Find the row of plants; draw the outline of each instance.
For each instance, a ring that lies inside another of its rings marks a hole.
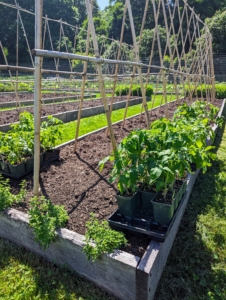
[[[108,160],[114,161],[109,182],[117,182],[118,192],[116,196],[118,203],[120,212],[126,216],[132,217],[136,214],[138,210],[145,210],[149,213],[153,214],[154,221],[161,225],[168,225],[177,208],[182,196],[186,189],[186,180],[187,172],[192,173],[192,165],[196,168],[202,168],[204,173],[210,165],[212,160],[217,157],[210,151],[215,147],[206,145],[207,139],[214,139],[215,134],[211,126],[214,123],[221,125],[223,121],[223,117],[215,117],[219,109],[208,102],[202,101],[196,101],[190,107],[186,104],[179,106],[171,120],[164,118],[158,119],[152,123],[150,129],[138,129],[133,131],[126,137],[122,141],[119,145],[116,152],[102,160],[99,165],[101,169]]]
[[[197,97],[201,98],[203,96],[205,99],[209,93],[209,96],[211,91],[212,91],[212,86],[210,85],[204,85],[206,84],[198,85],[197,87],[191,84],[190,86],[188,85],[185,86],[185,92],[187,96],[188,96],[191,92],[193,97]],[[222,99],[226,98],[226,85],[223,83],[219,84],[215,84],[215,89],[216,99]]]
[[[12,173],[14,169],[17,173],[19,168],[15,169],[14,167],[26,162],[27,164],[21,166],[22,168],[29,169],[28,171],[32,170],[33,166],[34,144],[34,117],[31,113],[27,112],[22,112],[19,117],[19,122],[10,126],[12,128],[6,133],[0,131],[0,162],[1,170],[7,173]],[[49,115],[47,121],[42,122],[40,130],[41,154],[41,160],[43,161],[45,153],[52,149],[56,146],[57,139],[61,138],[61,129],[58,125],[62,124],[63,122]]]
[[[18,92],[19,91],[24,91],[33,92],[34,86],[34,84],[32,83],[25,83],[19,82],[17,85]],[[0,92],[14,92],[15,90],[13,84],[9,83],[7,83],[1,84],[0,82]]]
[[[130,89],[130,85],[129,84],[127,85],[123,85],[117,86],[115,92],[117,96],[129,95],[128,94]],[[142,96],[142,93],[140,85],[138,85],[134,84],[132,87],[132,91],[131,95],[136,96]],[[153,96],[153,89],[152,85],[148,85],[146,86],[145,87],[146,95],[147,97],[151,97],[152,94]]]

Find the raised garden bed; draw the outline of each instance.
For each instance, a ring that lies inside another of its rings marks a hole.
[[[78,116],[79,101],[72,103],[55,104],[53,105],[42,106],[41,114],[42,116],[42,121],[46,120],[47,116],[51,115],[61,120],[66,123],[72,121],[76,120]],[[0,131],[7,132],[10,128],[10,124],[18,122],[19,118],[19,114],[24,111],[27,111],[33,114],[33,108],[26,107],[28,108],[21,108],[16,110],[0,111]],[[82,114],[82,118],[104,113],[104,107],[102,104],[102,100],[94,100],[84,101],[83,106]],[[118,110],[116,109],[124,108],[126,105],[125,97],[115,97],[113,106],[113,110]],[[129,104],[130,106],[135,105],[142,103],[142,98],[132,98]],[[110,104],[110,99],[108,101]]]
[[[33,240],[33,234],[28,224],[27,215],[12,209],[5,214],[1,214],[0,225],[0,235],[28,248],[46,258],[59,264],[66,264],[74,270],[97,284],[120,299],[153,299],[156,288],[169,253],[198,172],[190,176],[186,195],[176,218],[164,243],[137,238],[135,243],[133,237],[128,235],[129,241],[129,246],[113,254],[104,256],[101,260],[94,263],[87,261],[82,249],[85,229],[84,225],[89,216],[89,212],[93,211],[97,214],[99,219],[105,219],[117,209],[116,202],[112,196],[116,188],[107,182],[109,168],[103,174],[99,174],[98,161],[109,153],[111,148],[109,139],[103,130],[82,139],[79,144],[77,154],[72,153],[72,145],[68,145],[62,148],[62,154],[59,162],[54,162],[52,166],[46,165],[41,169],[40,180],[42,192],[58,204],[64,204],[70,217],[67,228],[59,230],[56,243],[51,244],[49,249],[45,251]],[[118,143],[133,127],[145,128],[145,121],[138,116],[127,121],[126,129],[122,130],[119,124],[114,126]],[[29,192],[28,197],[32,194],[32,176],[28,175],[26,179]],[[163,110],[155,109],[151,115],[151,119],[159,117],[158,112],[164,114]],[[16,192],[20,180],[11,180],[11,184]],[[171,103],[169,110],[172,114],[175,108],[175,103]],[[21,209],[26,212],[29,204],[25,204]],[[77,233],[70,231],[74,229]],[[16,227],[21,232],[16,231]]]
[[[80,95],[76,95],[70,96],[72,95],[67,95],[59,97],[57,94],[56,97],[50,96],[52,97],[47,98],[43,98],[42,101],[43,104],[52,104],[60,102],[65,102],[70,100],[79,99],[80,97]],[[7,101],[5,102],[0,102],[0,108],[13,108],[17,107],[18,103],[15,101],[11,101],[7,102]],[[20,100],[20,105],[23,106],[30,106],[34,105],[34,100]],[[95,97],[95,95],[91,94],[87,95],[84,95],[84,99]]]

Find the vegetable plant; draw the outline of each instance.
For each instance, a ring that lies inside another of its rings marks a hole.
[[[68,220],[68,216],[64,206],[54,205],[47,199],[43,196],[39,197],[33,197],[30,201],[30,208],[28,212],[29,216],[29,221],[30,225],[34,230],[35,240],[41,244],[45,250],[49,246],[50,242],[54,241],[56,234],[55,229],[59,228],[64,226]]]
[[[12,206],[14,202],[15,203],[20,203],[24,201],[26,196],[26,191],[25,187],[26,183],[25,181],[22,181],[20,190],[18,194],[16,195],[12,194],[9,182],[9,179],[3,180],[2,176],[0,174],[0,211],[1,211]]]
[[[186,173],[191,171],[190,163],[195,163],[197,168],[202,168],[203,172],[207,171],[207,167],[211,165],[211,161],[217,157],[210,151],[215,147],[205,145],[208,138],[213,139],[215,134],[211,126],[215,121],[219,126],[223,123],[223,118],[216,118],[216,113],[218,112],[218,108],[204,101],[197,101],[190,106],[184,104],[177,109],[172,120],[165,118],[161,118],[152,123],[150,129],[140,130],[135,130],[122,140],[118,147],[114,157],[113,155],[102,160],[100,163],[101,169],[108,159],[113,160],[113,165],[110,177],[110,182],[117,182],[120,193],[125,194],[130,191],[135,192],[138,188],[146,190],[154,190],[162,193],[164,200],[169,189],[173,192],[173,186],[176,179],[183,179]]]
[[[111,229],[107,221],[105,220],[100,223],[93,213],[91,213],[90,218],[86,225],[87,230],[85,236],[85,245],[83,250],[86,254],[88,259],[94,261],[97,259],[100,259],[103,254],[113,252],[113,250],[117,249],[121,246],[126,245],[127,241],[123,233],[116,231]]]
[[[24,112],[20,114],[19,121],[17,124],[12,124],[9,132],[5,133],[0,132],[0,159],[13,165],[16,165],[24,161],[28,158],[34,156],[34,119],[33,115],[28,112]],[[41,147],[42,151],[46,151],[55,147],[57,139],[61,137],[61,130],[58,125],[62,124],[63,122],[49,115],[47,120],[41,124],[40,133]]]

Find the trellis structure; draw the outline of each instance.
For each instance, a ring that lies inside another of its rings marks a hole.
[[[87,31],[85,55],[70,52],[65,41],[65,53],[61,47],[54,51],[49,24],[50,20],[46,15],[43,19],[42,12],[43,0],[35,0],[35,15],[35,48],[32,52],[35,56],[35,64],[31,55],[32,67],[28,69],[35,72],[35,155],[34,178],[34,194],[38,195],[39,177],[39,153],[41,97],[41,77],[42,73],[56,74],[56,79],[61,74],[68,75],[71,80],[73,76],[80,77],[81,87],[80,105],[76,129],[74,150],[76,150],[77,139],[79,134],[79,127],[85,90],[85,85],[88,80],[98,81],[108,124],[108,132],[111,138],[112,148],[116,152],[116,145],[111,120],[112,106],[116,88],[121,80],[127,80],[130,84],[122,126],[125,126],[125,122],[133,85],[136,80],[141,88],[143,101],[141,113],[144,109],[147,126],[149,126],[149,117],[146,99],[146,86],[154,78],[156,82],[154,96],[158,93],[160,84],[162,85],[162,94],[161,105],[165,103],[165,113],[168,117],[167,83],[171,81],[173,86],[171,93],[176,95],[177,101],[185,95],[188,102],[194,97],[197,86],[205,85],[207,101],[215,98],[214,81],[214,74],[212,48],[212,37],[207,27],[189,6],[186,0],[163,1],[146,0],[138,43],[137,34],[134,24],[130,0],[125,0],[124,11],[120,36],[118,41],[111,40],[113,52],[113,58],[104,54],[106,38],[97,38],[92,15],[92,4],[90,0],[86,0],[87,15],[89,19]],[[153,29],[154,33],[148,61],[141,63],[140,52],[143,40],[144,29]],[[63,26],[71,26],[77,35],[80,29],[76,26],[69,25],[59,19],[59,46],[63,39],[66,40]],[[109,108],[107,103],[105,84],[105,79],[112,80],[111,104]],[[129,21],[133,45],[129,46],[124,41],[125,24]],[[147,28],[147,10],[151,6],[155,23],[154,28]],[[56,70],[47,70],[42,68],[45,58],[53,58]],[[83,61],[83,72],[74,72],[71,61]],[[69,63],[69,71],[59,71],[59,59],[66,59]],[[0,66],[0,70],[4,69],[20,71],[24,68],[17,66],[11,66],[5,61],[6,65]],[[15,0],[15,6],[11,7],[17,10],[17,18],[23,23],[19,12],[21,9]],[[48,39],[51,46],[51,51],[44,49]],[[165,40],[161,35],[161,28],[164,28]],[[94,72],[88,73],[89,65],[93,68]],[[126,54],[125,48],[129,48],[130,56]],[[205,98],[201,92],[201,99]],[[44,27],[41,26],[44,18]],[[24,33],[26,28],[22,26]],[[154,99],[151,106],[154,107]]]

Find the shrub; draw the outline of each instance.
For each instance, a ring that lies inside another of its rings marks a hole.
[[[196,90],[195,87],[192,85],[190,85],[190,88],[187,84],[185,87],[185,92],[187,97],[189,95],[189,91],[192,91],[192,96],[195,97],[200,97],[203,95],[204,98],[206,98],[207,92],[208,90],[209,94],[212,90],[212,86],[210,85],[204,85],[204,84],[196,87]],[[216,99],[222,99],[226,98],[226,85],[224,84],[215,84],[215,87]]]
[[[130,85],[121,85],[116,87],[116,94],[117,96],[122,95],[127,95],[129,93]],[[141,87],[138,85],[133,85],[132,88],[132,95],[135,96],[142,96]],[[153,93],[153,87],[150,85],[149,84],[146,88],[146,96],[150,97]]]

